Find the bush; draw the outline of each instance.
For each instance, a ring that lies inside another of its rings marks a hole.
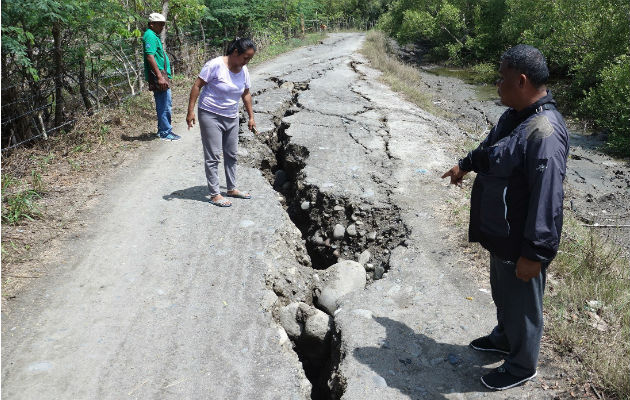
[[[473,74],[471,79],[476,83],[494,84],[498,77],[497,69],[495,65],[491,63],[481,63],[473,66],[472,69]]]
[[[609,65],[601,70],[598,76],[600,82],[589,91],[582,103],[583,112],[592,118],[597,125],[609,131],[608,150],[615,154],[628,157],[630,153],[630,110],[628,104],[630,97],[630,56],[622,55]]]
[[[547,59],[553,81],[562,87],[561,91],[554,90],[567,110],[577,111],[574,116],[591,119],[609,131],[609,151],[619,155],[630,155],[628,108],[628,48],[630,3],[626,0],[487,0],[472,2],[464,0],[401,0],[389,2],[388,11],[379,18],[379,26],[389,34],[403,42],[420,42],[436,62],[445,61],[452,65],[471,64],[498,60],[502,52],[519,43],[532,45],[540,49]],[[492,81],[488,66],[479,66],[479,79],[488,83]]]

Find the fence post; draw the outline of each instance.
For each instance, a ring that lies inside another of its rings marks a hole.
[[[43,138],[46,140],[48,139],[48,135],[47,134],[45,125],[43,120],[41,111],[40,110],[37,114],[38,119]]]

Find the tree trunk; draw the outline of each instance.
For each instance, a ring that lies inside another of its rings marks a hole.
[[[82,98],[87,112],[91,114],[92,108],[92,103],[89,97],[89,93],[87,89],[86,84],[85,73],[86,67],[85,56],[86,58],[85,52],[82,52],[79,61],[79,87]]]
[[[169,1],[170,0],[163,0],[162,7],[162,14],[168,21]],[[161,40],[165,51],[166,51],[166,29],[163,29],[160,35]]]
[[[142,46],[142,42],[140,38],[135,38],[134,55],[134,68],[138,71],[137,88],[139,93],[143,90],[144,80],[144,74],[143,63],[139,60],[142,60],[143,55],[141,53]]]
[[[54,49],[53,56],[55,69],[54,70],[55,78],[54,76],[55,88],[55,128],[63,124],[63,109],[64,103],[62,91],[63,87],[63,76],[62,78],[63,70],[62,60],[61,37],[61,26],[59,20],[52,23],[52,32],[54,44]]]
[[[176,18],[173,18],[173,25],[175,30],[178,43],[180,47],[180,49],[183,45],[183,35],[177,23]]]
[[[205,62],[206,58],[207,58],[206,53],[206,40],[204,26],[203,28],[203,24],[201,21],[199,22],[201,35],[202,36],[203,54],[203,58],[202,62]]]

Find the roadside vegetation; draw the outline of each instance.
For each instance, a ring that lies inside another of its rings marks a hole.
[[[155,114],[152,94],[146,89],[136,95],[125,99],[117,106],[105,107],[91,115],[81,115],[70,130],[13,150],[2,159],[2,288],[3,298],[10,297],[28,281],[39,276],[40,272],[29,269],[25,272],[20,270],[20,263],[28,261],[47,248],[49,241],[64,233],[74,221],[74,212],[91,197],[91,192],[86,188],[114,171],[115,167],[134,158],[136,154],[155,140]],[[326,37],[326,33],[316,32],[277,43],[262,44],[252,62],[253,66],[295,48],[316,43]],[[185,115],[190,87],[196,74],[176,74],[172,82],[174,120]],[[198,63],[190,66],[191,71],[199,71],[204,60],[200,58]]]
[[[387,37],[381,31],[369,31],[366,37],[366,41],[360,52],[370,61],[371,65],[382,72],[381,81],[389,86],[394,90],[403,94],[407,100],[430,112],[437,113],[441,112],[432,103],[431,98],[426,94],[417,89],[421,80],[421,76],[418,70],[412,66],[400,62],[394,54]]]
[[[496,70],[500,54],[513,45],[524,43],[538,47],[546,56],[550,67],[551,79],[557,82],[555,95],[565,107],[564,112],[594,123],[596,127],[608,134],[606,150],[615,155],[630,157],[630,109],[627,102],[630,97],[630,49],[628,39],[630,35],[630,3],[625,0],[561,0],[550,2],[534,0],[481,0],[477,1],[459,0],[429,0],[425,1],[401,0],[388,3],[387,11],[380,15],[377,26],[402,44],[415,44],[426,59],[458,66],[467,66],[480,71],[480,78],[494,79],[490,71]]]
[[[550,269],[546,295],[544,299],[546,320],[545,335],[551,341],[554,350],[576,366],[575,384],[581,388],[588,384],[597,393],[612,399],[630,399],[630,381],[627,376],[630,368],[630,271],[628,259],[622,257],[622,249],[606,241],[590,228],[584,227],[569,210],[565,210],[565,222],[560,250]],[[421,107],[435,108],[425,93],[420,92],[417,85],[404,85],[400,83],[420,79],[419,71],[398,61],[388,45],[386,36],[381,32],[372,31],[368,34],[362,52],[374,66],[383,72],[382,80],[387,83],[393,82],[392,88],[402,94],[405,98]],[[448,199],[451,221],[460,231],[459,243],[464,243],[464,253],[482,267],[478,274],[485,274],[485,252],[479,245],[467,243],[466,236],[469,211],[470,179],[466,179],[464,186],[467,190],[454,199]],[[468,138],[462,138],[461,143],[454,144],[458,149],[468,149],[476,145]]]
[[[546,332],[556,345],[556,349],[562,354],[577,360],[584,367],[580,372],[583,382],[590,382],[611,398],[625,399],[630,398],[630,380],[628,376],[630,369],[630,267],[627,259],[623,258],[621,249],[604,240],[591,228],[584,227],[575,219],[569,216],[566,220],[559,254],[551,266],[552,276],[557,282],[550,284],[545,301],[547,316],[547,327]]]

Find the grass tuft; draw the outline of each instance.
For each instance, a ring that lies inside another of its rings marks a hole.
[[[3,196],[2,207],[2,220],[10,224],[16,224],[25,219],[28,220],[32,220],[40,216],[41,214],[35,202],[41,196],[35,190],[30,189],[26,190],[23,190],[16,193]]]
[[[393,51],[385,34],[380,31],[371,31],[366,34],[366,39],[361,52],[370,62],[372,67],[376,68],[382,72],[381,81],[389,86],[395,91],[401,93],[407,100],[432,113],[439,114],[439,110],[434,107],[430,97],[422,92],[419,88],[422,80],[419,71],[413,67],[402,63],[396,57],[392,55]]]
[[[595,385],[612,398],[630,398],[630,381],[627,376],[630,371],[630,263],[623,255],[620,248],[606,241],[591,230],[582,226],[572,217],[565,218],[566,221],[559,253],[550,268],[550,285],[545,301],[547,313],[547,333],[554,343],[558,351],[576,357],[581,363],[583,368],[580,372],[581,378]]]

